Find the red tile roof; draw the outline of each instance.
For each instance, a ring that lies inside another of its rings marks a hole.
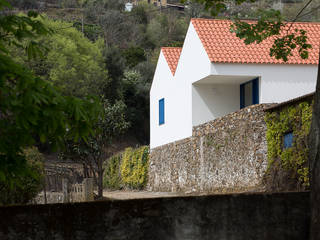
[[[268,63],[277,64],[281,63],[292,64],[317,64],[318,60],[320,35],[320,23],[294,23],[291,29],[303,29],[307,31],[308,41],[312,46],[313,48],[309,50],[309,58],[304,60],[299,56],[297,51],[294,51],[293,56],[289,56],[287,63],[281,60],[277,60],[269,55],[269,50],[272,45],[273,41],[271,38],[266,40],[259,44],[253,44],[247,45],[240,39],[236,37],[235,33],[230,33],[230,26],[232,22],[229,20],[203,19],[192,19],[191,21],[210,59],[212,62],[229,63]]]
[[[174,75],[177,67],[180,55],[182,48],[174,47],[164,47],[162,48],[161,49],[163,54],[173,75]]]

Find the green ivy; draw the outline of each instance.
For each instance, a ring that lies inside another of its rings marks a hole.
[[[307,140],[310,129],[312,114],[312,104],[307,102],[303,102],[295,106],[291,106],[283,109],[279,112],[273,112],[267,113],[265,119],[267,126],[267,131],[266,135],[268,147],[268,162],[269,160],[268,171],[272,166],[280,164],[281,168],[292,173],[292,178],[296,178],[303,186],[308,187],[309,185],[308,152]],[[284,150],[283,143],[283,139],[285,134],[291,130],[293,134],[293,146]]]
[[[142,189],[146,186],[148,177],[149,150],[149,146],[144,146],[135,149],[131,148],[124,149],[126,150],[120,154],[111,157],[106,163],[103,183],[105,188],[112,189],[130,188],[131,189]]]
[[[127,187],[135,189],[141,189],[146,186],[147,180],[148,167],[149,155],[149,148],[147,147],[142,147],[137,149],[127,148],[124,152],[120,169],[122,181]]]
[[[122,187],[122,183],[121,180],[120,171],[121,155],[119,154],[117,154],[108,159],[107,163],[105,165],[105,169],[103,181],[103,186],[109,189],[114,189],[114,190],[123,188]]]

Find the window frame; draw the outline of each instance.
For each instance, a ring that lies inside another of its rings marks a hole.
[[[242,109],[249,106],[257,104],[259,104],[259,77],[256,78],[251,80],[244,83],[240,84],[240,109]],[[252,84],[252,104],[247,106],[245,106],[245,86],[248,84]]]
[[[158,103],[159,113],[159,126],[163,125],[164,123],[165,125],[165,98],[161,98],[161,100],[160,98]]]

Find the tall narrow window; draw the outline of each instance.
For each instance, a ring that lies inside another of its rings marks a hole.
[[[284,135],[284,144],[283,144],[285,149],[292,147],[293,143],[293,133],[292,131],[287,133]]]
[[[259,79],[257,78],[255,79],[250,81],[242,84],[240,86],[240,109],[241,109],[254,104],[258,104],[259,102]]]
[[[159,125],[161,125],[165,123],[165,112],[164,114],[165,109],[165,105],[164,98],[163,98],[159,100]]]

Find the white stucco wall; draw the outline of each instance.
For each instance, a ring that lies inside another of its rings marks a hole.
[[[170,114],[168,114],[168,110],[171,111],[169,102],[173,101],[171,94],[171,88],[169,87],[172,83],[173,77],[168,65],[162,52],[160,53],[157,66],[155,72],[150,92],[150,147],[157,146],[164,144],[167,139],[163,136],[169,131],[168,127],[168,123],[170,119]],[[159,126],[159,100],[163,98],[165,99],[165,124]]]
[[[209,59],[197,35],[192,23],[190,23],[180,57],[179,63],[176,70],[175,76],[172,75],[162,53],[160,54],[150,93],[150,148],[152,148],[188,137],[192,135],[192,82],[196,79],[200,79],[210,74],[211,64]],[[165,97],[165,124],[159,126],[158,100]]]
[[[262,103],[278,103],[286,101],[315,91],[317,72],[317,65],[309,65],[269,64],[228,64],[214,63],[211,72],[214,75],[224,75],[247,76],[259,76],[260,80],[259,89],[260,87],[259,102]]]
[[[219,84],[215,85],[207,84],[198,84],[192,86],[192,101],[193,105],[192,107],[193,111],[192,114],[193,118],[192,122],[194,126],[204,123],[232,112],[236,111],[240,109],[239,98],[240,100],[240,86],[237,84]]]

